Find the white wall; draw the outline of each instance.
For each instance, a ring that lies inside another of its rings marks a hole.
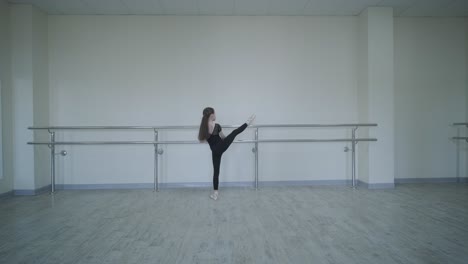
[[[34,153],[32,148],[25,143],[32,140],[32,135],[26,128],[33,123],[33,84],[32,51],[32,6],[26,5],[11,5],[12,56],[13,113],[13,135],[14,147],[13,151],[14,173],[14,190],[29,190],[35,188],[34,179]]]
[[[32,44],[33,76],[33,105],[34,125],[42,126],[45,125],[49,125],[49,100],[48,49],[48,19],[46,14],[36,8],[32,8],[32,36],[33,40]],[[34,161],[35,188],[37,189],[50,184],[50,160],[49,149],[45,147],[41,147],[39,148],[34,148]],[[34,140],[39,141],[48,141],[48,136],[43,134],[35,134]],[[34,147],[28,145],[29,149]]]
[[[3,170],[3,148],[2,129],[3,131],[2,124],[2,120],[1,116],[2,116],[1,102],[2,94],[1,96],[2,86],[2,81],[0,78],[0,180],[4,179],[3,178],[4,173]]]
[[[370,188],[384,188],[393,187],[394,181],[394,130],[394,82],[394,75],[393,71],[394,61],[393,30],[393,9],[386,7],[369,7],[359,15],[359,56],[358,101],[359,121],[365,123],[378,123],[378,126],[370,130],[364,130],[364,135],[379,140],[369,144],[359,144],[359,170],[360,180],[368,184]]]
[[[198,124],[205,106],[215,106],[220,124],[240,124],[252,113],[257,113],[257,123],[338,123],[368,120],[378,123],[382,120],[370,120],[375,111],[358,103],[363,98],[370,101],[371,91],[358,89],[358,83],[369,79],[369,70],[360,72],[363,60],[357,57],[369,46],[360,46],[359,38],[368,33],[360,30],[362,17],[224,17],[90,16],[48,16],[45,26],[45,16],[32,8],[30,17],[12,16],[12,24],[14,108],[15,149],[27,154],[15,153],[15,189],[39,188],[49,183],[48,149],[43,146],[34,148],[34,155],[25,143],[33,138],[26,127],[30,125],[167,125]],[[456,132],[450,124],[468,118],[468,39],[468,22],[461,18],[396,18],[394,22],[394,60],[395,178],[450,178],[466,174],[466,163],[461,161],[457,170],[457,147],[448,140]],[[72,184],[117,183],[151,183],[153,178],[152,146],[67,146],[56,150],[66,149],[70,154],[66,157],[57,156],[57,183]],[[350,153],[343,153],[344,144],[266,144],[260,146],[260,181],[295,180],[350,180]],[[210,182],[212,175],[210,151],[207,145],[174,146],[163,146],[165,153],[161,158],[161,182]],[[250,144],[233,145],[222,159],[221,182],[252,181],[254,165]],[[57,140],[153,140],[152,131],[124,132],[89,131],[77,133],[58,133]],[[261,138],[343,137],[351,135],[349,130],[298,130],[262,130]],[[196,139],[196,131],[163,132],[159,133],[161,140]],[[360,160],[371,153],[360,144]],[[252,130],[238,138],[253,138]],[[458,160],[466,160],[466,148],[461,155]],[[34,139],[47,139],[47,132]],[[366,183],[388,183],[379,181],[372,182],[368,177]],[[382,100],[377,93],[372,100]],[[358,173],[362,175],[362,161]],[[8,131],[2,137],[8,138]]]
[[[467,88],[467,78],[466,49],[468,45],[465,36],[466,24],[463,18],[395,18],[395,124],[396,142],[395,146],[396,168],[395,178],[456,178],[457,170],[456,162],[457,156],[456,144],[448,140],[457,132],[450,124],[467,120]]]
[[[358,25],[358,62],[357,66],[358,76],[358,91],[357,102],[359,123],[365,123],[369,121],[368,102],[369,98],[368,94],[369,92],[369,88],[368,47],[368,12],[366,10],[359,15]],[[360,181],[369,183],[369,143],[358,143],[357,150],[358,164],[357,169]],[[369,133],[368,129],[362,129],[361,127],[359,135],[364,138],[369,138]]]
[[[465,18],[465,53],[466,57],[465,64],[465,103],[466,109],[464,122],[468,122],[468,18]],[[464,151],[463,151],[465,163],[464,172],[462,170],[459,174],[459,177],[467,177],[468,179],[468,145],[466,141],[463,146],[464,146]],[[464,135],[468,136],[468,129],[465,128],[465,131]],[[463,164],[463,159],[459,162]]]
[[[0,112],[1,126],[0,139],[2,143],[0,158],[0,173],[3,177],[0,177],[0,194],[11,191],[13,188],[13,175],[11,163],[11,151],[12,147],[11,132],[11,124],[12,120],[11,115],[11,80],[10,39],[10,12],[8,4],[5,0],[0,0],[0,70],[1,92],[0,98],[1,98],[0,106],[1,108]]]
[[[49,16],[49,75],[51,112],[50,123],[54,125],[169,125],[198,124],[204,106],[213,106],[216,110],[220,124],[240,124],[252,113],[257,113],[257,123],[328,123],[357,122],[357,17],[191,17],[117,16]],[[63,147],[69,151],[69,156],[57,160],[58,183],[136,183],[153,181],[152,147],[103,146]],[[344,144],[328,144],[298,145],[273,144],[260,146],[260,180],[285,180],[350,179],[349,153],[343,153]],[[161,159],[162,169],[161,174],[162,182],[210,182],[212,175],[211,155],[207,145],[193,146],[167,146]],[[253,156],[250,145],[235,145],[222,159],[221,181],[251,181],[253,177]],[[337,130],[261,131],[261,137],[341,137],[350,135],[349,131]],[[109,138],[108,132],[87,132],[65,137],[60,133],[56,139],[137,139],[124,132],[116,132]],[[159,139],[195,139],[196,131],[174,133],[172,137],[162,131]],[[141,132],[142,139],[152,140],[152,132]],[[252,138],[254,133],[248,132],[238,138]]]
[[[12,5],[11,10],[12,53],[11,57],[12,67],[12,81],[13,91],[12,95],[13,107],[12,111],[13,119],[13,145],[14,189],[30,191],[49,184],[49,170],[48,163],[49,159],[47,149],[34,148],[26,143],[33,140],[33,133],[26,128],[32,125],[48,125],[49,110],[48,73],[47,16],[36,8],[29,5]],[[35,140],[40,140],[44,136],[38,136]]]

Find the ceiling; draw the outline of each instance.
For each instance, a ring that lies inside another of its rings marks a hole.
[[[463,16],[468,17],[468,0],[8,0],[14,4],[31,4],[51,15],[70,15],[79,14],[110,15],[120,14],[125,15],[263,15],[322,15],[326,16],[357,15],[365,8],[371,6],[377,6],[394,7],[394,16]]]

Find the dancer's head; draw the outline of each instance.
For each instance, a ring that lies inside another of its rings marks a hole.
[[[208,118],[208,120],[213,121],[217,120],[216,119],[216,117],[215,110],[211,107],[206,107],[203,111],[203,118]]]
[[[206,107],[203,111],[203,117],[202,117],[200,126],[199,133],[198,137],[199,141],[205,141],[210,135],[209,136],[208,123],[210,121],[215,121],[216,119],[215,110],[211,107]]]

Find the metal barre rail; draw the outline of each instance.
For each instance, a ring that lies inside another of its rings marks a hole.
[[[69,126],[35,127],[28,127],[28,129],[33,130],[104,130],[108,129],[113,130],[125,130],[129,129],[144,130],[155,130],[153,129],[162,130],[192,129],[200,128],[198,127],[200,126],[193,125],[189,126]],[[344,127],[342,128],[351,127],[375,127],[378,125],[373,123],[363,123],[361,124],[271,124],[255,125],[251,125],[247,128],[306,128],[331,127]],[[223,125],[224,128],[237,128],[237,125]]]
[[[452,140],[465,140],[468,144],[468,137],[455,136],[457,137],[452,137]],[[468,122],[460,122],[458,123],[454,123],[451,125],[456,126],[464,126],[468,127]],[[460,180],[458,172],[457,173],[457,182],[460,182]],[[459,158],[458,155],[460,154],[458,154],[459,152],[457,150],[457,163]],[[460,131],[460,128],[457,128],[459,134]],[[458,165],[457,168],[458,170]]]
[[[464,126],[468,127],[468,122],[456,122],[458,123],[454,123],[451,125],[456,126]],[[453,140],[466,140],[468,143],[468,137],[462,137],[458,136],[456,137],[452,137]]]
[[[142,145],[167,144],[204,144],[197,141],[76,141],[72,142],[71,141],[67,142],[28,142],[28,144],[35,145],[129,145],[133,144]],[[232,143],[277,143],[310,142],[363,142],[378,141],[374,138],[357,138],[355,139],[288,139],[254,140],[241,140],[235,141]]]
[[[158,155],[163,154],[162,150],[158,149],[158,145],[173,144],[202,144],[198,141],[158,141],[158,130],[195,129],[200,126],[159,126],[155,127],[151,126],[52,126],[50,127],[27,127],[31,130],[48,130],[50,137],[50,142],[29,142],[26,144],[35,145],[47,145],[51,151],[51,193],[55,193],[55,146],[58,145],[154,145],[154,190],[159,191],[158,163]],[[258,189],[258,143],[285,143],[308,142],[352,142],[352,187],[356,188],[355,161],[355,147],[358,142],[368,142],[377,141],[377,138],[356,138],[356,130],[360,127],[374,127],[378,124],[279,124],[275,125],[271,124],[269,125],[255,125],[247,127],[249,128],[255,128],[255,140],[237,140],[232,143],[255,143],[255,147],[251,150],[255,153],[255,189]],[[150,129],[154,131],[154,141],[69,141],[59,142],[55,141],[55,132],[51,130],[105,130],[107,129],[111,130],[134,129]],[[335,128],[339,127],[346,128],[352,128],[352,138],[340,139],[268,139],[258,140],[258,134],[259,128],[308,128],[331,127]],[[238,126],[229,125],[225,125],[224,128],[235,128]],[[344,151],[348,151],[347,146]]]
[[[468,127],[468,122],[456,122],[458,123],[454,123],[451,125],[456,126],[464,126]],[[452,137],[453,140],[464,140],[468,142],[468,137],[462,137],[458,136],[456,137]]]

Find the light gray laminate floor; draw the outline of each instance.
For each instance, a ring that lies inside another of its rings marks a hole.
[[[209,190],[200,188],[184,189],[164,189],[157,193],[147,190],[107,190],[59,191],[53,196],[46,194],[29,197],[0,198],[0,263],[356,263],[451,263],[468,263],[468,184],[407,184],[398,186],[393,190],[369,190],[362,188],[355,190],[348,187],[265,187],[256,191],[250,188],[228,188],[220,190],[220,198],[217,202],[208,198]]]

